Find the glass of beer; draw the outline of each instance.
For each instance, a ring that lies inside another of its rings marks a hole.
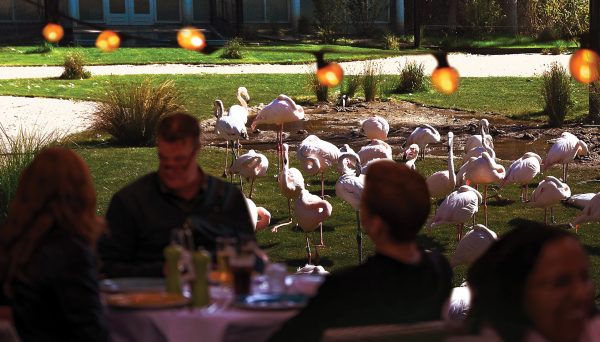
[[[242,296],[250,294],[251,282],[251,278],[256,260],[255,250],[256,248],[256,243],[252,240],[242,240],[234,255],[229,259],[229,263],[233,276],[234,292],[236,296]]]
[[[216,270],[218,274],[218,282],[222,285],[227,285],[231,286],[232,282],[232,275],[230,265],[230,259],[236,252],[236,248],[237,242],[236,238],[232,237],[217,237],[216,240]]]

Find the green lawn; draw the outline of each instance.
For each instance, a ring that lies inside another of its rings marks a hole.
[[[79,154],[85,159],[90,166],[98,195],[98,214],[103,214],[113,193],[129,182],[157,167],[157,160],[154,148],[92,148],[78,150]],[[330,271],[357,263],[355,232],[355,214],[350,206],[335,196],[334,185],[337,179],[337,175],[329,171],[326,175],[326,194],[333,207],[333,216],[324,223],[324,239],[327,247],[320,249],[323,266]],[[292,269],[305,263],[304,239],[302,232],[292,231],[288,225],[275,234],[267,230],[257,233],[260,246],[266,250],[273,262],[284,262]],[[276,169],[272,167],[275,163],[275,155],[272,149],[264,152],[271,161],[267,176],[256,181],[254,199],[257,205],[266,207],[272,214],[272,225],[287,220],[287,202],[280,193],[275,178]],[[528,207],[518,202],[499,203],[491,199],[489,205],[489,227],[501,235],[511,229],[511,221],[521,217],[543,221],[543,210]],[[580,227],[579,236],[586,247],[592,261],[590,272],[596,284],[596,289],[600,289],[600,235],[595,233],[600,224],[596,223]],[[454,227],[441,226],[429,234],[424,231],[420,237],[420,241],[425,247],[451,256],[456,247]],[[569,175],[569,182],[573,193],[596,192],[600,191],[600,182],[584,182],[590,178],[589,170],[573,168]],[[198,161],[209,174],[220,175],[225,149],[213,148],[204,148]],[[425,176],[447,167],[444,159],[429,159],[417,162],[417,170]],[[557,206],[555,211],[557,223],[567,223],[579,212],[575,209]],[[515,186],[508,186],[501,191],[503,197],[514,200],[518,199],[519,189]],[[313,193],[319,193],[320,182],[317,177],[306,177],[307,188]],[[457,267],[454,281],[455,285],[461,284],[465,275],[465,267]],[[365,237],[365,255],[373,254],[373,245]],[[563,170],[559,167],[554,167],[546,174],[558,176]],[[299,167],[293,151],[290,158],[292,167]],[[313,233],[313,241],[318,241],[318,233]],[[482,223],[483,217],[480,213],[477,220]],[[510,162],[506,161],[503,165],[508,166]],[[540,180],[541,176],[537,176],[536,183]]]
[[[238,75],[165,75],[99,76],[84,80],[33,79],[11,80],[0,80],[0,95],[34,96],[64,98],[80,100],[101,100],[103,96],[103,88],[111,77],[116,82],[129,82],[138,83],[142,80],[152,76],[156,82],[172,79],[181,92],[183,103],[188,111],[202,119],[210,118],[214,99],[221,98],[227,107],[236,102],[235,93],[238,86],[247,86],[252,100],[251,104],[268,103],[279,94],[284,93],[296,99],[315,99],[307,87],[307,76],[303,74],[277,75],[254,74]],[[517,119],[540,121],[546,121],[546,117],[542,114],[543,104],[540,92],[541,78],[507,77],[490,77],[488,78],[462,78],[457,93],[450,95],[442,95],[431,88],[414,94],[390,95],[390,97],[437,107],[496,113]],[[573,92],[574,108],[566,119],[575,120],[586,116],[588,112],[588,90],[586,86],[573,82]],[[339,88],[334,88],[329,94],[339,93]],[[386,76],[390,84],[396,77]]]
[[[74,52],[81,52],[87,65],[134,64],[171,63],[200,64],[240,64],[245,63],[258,64],[265,63],[288,64],[300,64],[314,62],[315,58],[311,53],[324,48],[333,49],[337,52],[326,54],[326,59],[334,61],[342,61],[361,60],[385,57],[393,55],[400,55],[400,51],[389,51],[373,48],[365,48],[349,46],[296,44],[298,45],[268,46],[251,46],[243,51],[243,59],[229,59],[221,58],[221,49],[209,55],[178,48],[121,48],[111,53],[105,53],[94,47],[57,47],[48,53],[38,53],[38,46],[14,46],[0,47],[0,66],[62,65],[65,53]]]

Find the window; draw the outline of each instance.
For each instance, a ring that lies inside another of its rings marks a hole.
[[[12,18],[12,1],[10,0],[0,0],[0,20],[11,20]]]
[[[79,19],[86,21],[103,21],[103,7],[101,1],[93,0],[79,0]]]
[[[169,21],[180,22],[180,1],[178,0],[172,1],[174,0],[156,0],[156,11],[157,21]]]
[[[210,20],[210,13],[211,9],[210,4],[210,0],[193,0],[193,19],[194,21],[203,22],[209,22]]]
[[[289,22],[289,0],[244,0],[244,21],[250,23],[260,23],[283,22]]]

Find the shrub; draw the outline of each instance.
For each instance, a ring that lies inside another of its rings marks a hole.
[[[337,36],[339,36],[342,24],[344,23],[346,6],[345,5],[345,0],[312,0],[314,6],[315,30],[322,43],[335,43]]]
[[[50,133],[43,133],[21,129],[20,128],[15,137],[10,136],[2,125],[0,125],[0,223],[4,221],[7,215],[9,205],[16,191],[20,175],[23,169],[30,164],[40,150],[48,146],[56,144],[62,136],[54,132]]]
[[[65,53],[63,67],[64,65],[64,71],[59,78],[63,79],[86,79],[91,77],[91,73],[84,68],[84,59],[82,54],[78,52],[70,52],[66,54]]]
[[[379,63],[371,61],[366,62],[360,78],[362,87],[365,97],[365,101],[369,102],[374,101],[379,91],[379,88],[382,84],[383,79],[381,73],[381,66]]]
[[[383,37],[383,46],[385,50],[399,50],[400,48],[400,40],[398,37],[391,33],[386,33]]]
[[[475,29],[474,32],[483,33],[489,33],[493,31],[495,26],[496,26],[502,21],[502,12],[500,6],[496,0],[466,0],[464,19],[467,25]]]
[[[242,59],[243,57],[242,50],[244,46],[242,38],[236,37],[226,42],[223,48],[223,51],[220,57],[222,58],[237,59]]]
[[[30,49],[25,52],[27,54],[44,54],[51,53],[54,49],[55,45],[44,40],[44,42]]]
[[[309,67],[307,74],[306,72],[307,78],[307,86],[310,91],[314,93],[316,97],[318,102],[328,102],[328,87],[321,86],[316,75],[316,72]]]
[[[424,65],[415,61],[406,63],[403,67],[399,67],[400,79],[398,84],[395,89],[395,93],[410,93],[425,89],[425,80]]]
[[[362,82],[360,76],[356,75],[345,75],[342,85],[342,88],[341,93],[346,95],[351,98],[355,96],[358,89]]]
[[[388,6],[383,1],[361,0],[346,0],[345,2],[348,9],[349,9],[348,14],[350,21],[356,32],[360,35],[368,36],[372,34],[374,30],[376,30],[375,22],[384,11],[388,10]]]
[[[99,105],[97,110],[94,114],[95,118],[93,128],[106,132],[113,136],[117,144],[128,146],[153,146],[155,142],[155,132],[157,124],[163,116],[179,111],[184,110],[180,100],[179,95],[173,81],[166,81],[156,86],[149,79],[139,84],[132,83],[124,84],[109,83],[105,91],[106,97]]]
[[[542,73],[542,81],[543,83],[541,91],[544,101],[544,112],[548,117],[550,126],[557,127],[561,126],[568,111],[572,107],[571,92],[572,91],[570,77],[566,69],[556,62],[551,64],[550,69]]]

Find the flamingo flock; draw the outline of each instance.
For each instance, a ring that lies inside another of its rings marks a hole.
[[[447,131],[447,153],[446,169],[435,171],[425,178],[430,198],[443,200],[427,225],[431,229],[443,225],[456,225],[457,250],[453,264],[469,264],[473,257],[496,238],[496,234],[488,226],[488,187],[493,186],[498,192],[514,183],[521,188],[520,201],[530,207],[543,208],[546,224],[548,208],[554,223],[553,207],[561,202],[578,201],[578,195],[572,195],[567,180],[568,165],[575,158],[590,153],[587,144],[571,133],[565,132],[556,140],[544,158],[533,152],[528,152],[505,168],[498,161],[487,119],[478,121],[478,134],[465,137],[461,163],[455,171],[455,134]],[[360,200],[368,167],[379,160],[402,160],[409,168],[416,169],[420,159],[424,160],[427,147],[442,141],[439,131],[431,125],[419,125],[404,141],[400,155],[394,158],[394,147],[387,142],[390,126],[386,118],[373,114],[360,122],[360,127],[369,142],[356,152],[347,144],[339,147],[314,135],[309,135],[296,146],[295,156],[299,169],[290,166],[290,145],[284,142],[285,124],[305,119],[304,109],[288,96],[281,94],[258,112],[250,126],[254,130],[265,125],[273,125],[276,131],[277,169],[276,175],[280,192],[288,203],[289,221],[275,225],[270,231],[277,232],[280,227],[295,222],[305,234],[307,256],[310,264],[313,259],[308,234],[320,227],[320,246],[324,246],[323,235],[323,222],[333,215],[333,207],[325,195],[325,175],[332,170],[339,175],[334,187],[336,196],[349,204],[356,213],[356,234],[358,261],[362,263],[362,230],[360,226]],[[213,112],[216,118],[215,129],[218,137],[226,142],[226,150],[224,174],[239,174],[241,178],[251,182],[247,202],[257,231],[269,226],[272,215],[264,208],[258,207],[252,200],[256,178],[267,176],[269,161],[265,155],[252,149],[241,155],[239,139],[248,139],[247,123],[249,115],[248,102],[250,98],[246,87],[239,87],[237,91],[238,104],[232,105],[226,112],[222,100],[215,100]],[[578,230],[582,223],[600,221],[600,194],[589,194],[580,206],[584,210],[570,222]],[[536,184],[536,178],[558,163],[563,165],[562,179],[547,175]],[[305,177],[319,176],[320,184],[320,195],[313,194],[306,188]],[[476,224],[476,213],[483,207],[484,216],[483,224]],[[472,220],[472,230],[464,234],[465,225]],[[229,144],[234,158],[228,167]],[[529,197],[529,185],[537,186]]]

